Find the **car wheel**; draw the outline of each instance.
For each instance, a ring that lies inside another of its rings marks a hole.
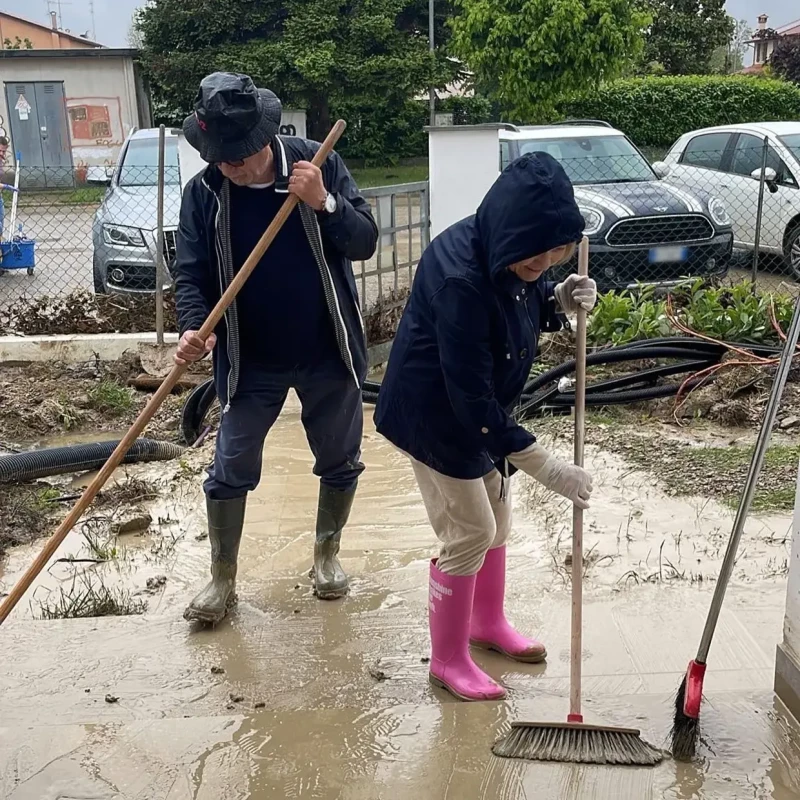
[[[784,253],[785,263],[795,280],[800,281],[800,224],[796,224],[788,232],[785,240]]]
[[[96,256],[93,256],[93,276],[94,290],[95,294],[107,294],[108,292],[103,275],[103,270]]]

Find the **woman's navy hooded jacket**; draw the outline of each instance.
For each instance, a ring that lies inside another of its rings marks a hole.
[[[509,456],[531,445],[536,439],[508,415],[523,390],[535,356],[540,332],[560,330],[564,318],[556,311],[553,283],[541,279],[527,284],[508,270],[509,265],[580,239],[585,224],[576,204],[571,183],[559,163],[547,154],[531,153],[511,163],[492,186],[475,215],[457,223],[438,235],[423,254],[399,328],[379,395],[376,412],[377,430],[402,450],[438,472],[461,480],[483,477]]]

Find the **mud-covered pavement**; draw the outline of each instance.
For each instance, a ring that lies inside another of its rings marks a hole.
[[[317,486],[297,411],[289,408],[272,432],[265,452],[263,482],[250,501],[241,558],[238,611],[216,630],[191,629],[180,617],[185,603],[206,579],[208,542],[197,539],[204,525],[197,463],[187,462],[171,477],[162,473],[161,498],[147,506],[154,520],[149,535],[119,537],[129,553],[104,565],[59,564],[44,574],[32,597],[53,589],[77,568],[102,572],[104,580],[147,599],[145,615],[45,622],[31,618],[37,609],[24,601],[0,631],[0,797],[12,800],[271,800],[276,797],[333,800],[499,800],[748,798],[786,800],[800,796],[800,727],[780,709],[771,692],[775,648],[781,629],[785,587],[781,565],[788,555],[789,515],[753,518],[710,656],[699,761],[681,766],[668,759],[654,770],[499,761],[490,754],[491,744],[513,719],[562,720],[568,707],[569,513],[564,504],[516,480],[516,525],[509,547],[509,616],[522,628],[543,637],[551,654],[547,665],[521,666],[486,653],[475,658],[511,691],[504,703],[464,704],[443,695],[427,684],[427,561],[436,548],[408,466],[368,425],[363,455],[367,468],[343,544],[344,562],[353,579],[352,595],[340,604],[316,601],[309,580]],[[732,512],[712,501],[668,497],[616,456],[591,448],[586,461],[596,474],[596,502],[588,518],[584,655],[586,721],[635,726],[654,744],[666,746],[674,692],[698,642]],[[0,592],[30,561],[34,548],[15,548],[0,570]],[[81,538],[68,538],[60,555],[80,552]],[[168,581],[147,593],[146,579],[161,575]]]

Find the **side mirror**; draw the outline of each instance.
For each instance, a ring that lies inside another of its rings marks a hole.
[[[671,167],[666,163],[662,161],[657,161],[652,164],[652,168],[655,173],[659,179],[663,179],[669,175],[671,171]]]
[[[775,183],[777,179],[777,174],[774,168],[767,167],[764,171],[764,178],[767,183]],[[762,175],[762,170],[759,168],[751,172],[751,177],[757,180],[760,180]]]
[[[96,184],[101,184],[109,185],[111,181],[111,175],[113,175],[113,169],[108,167],[96,166],[89,166],[87,172],[86,179],[87,183]],[[109,174],[109,170],[111,170],[111,174]]]

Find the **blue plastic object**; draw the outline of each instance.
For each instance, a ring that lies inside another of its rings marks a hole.
[[[0,270],[6,270],[27,269],[29,274],[32,274],[35,266],[35,240],[24,238],[19,238],[14,240],[0,242]]]

